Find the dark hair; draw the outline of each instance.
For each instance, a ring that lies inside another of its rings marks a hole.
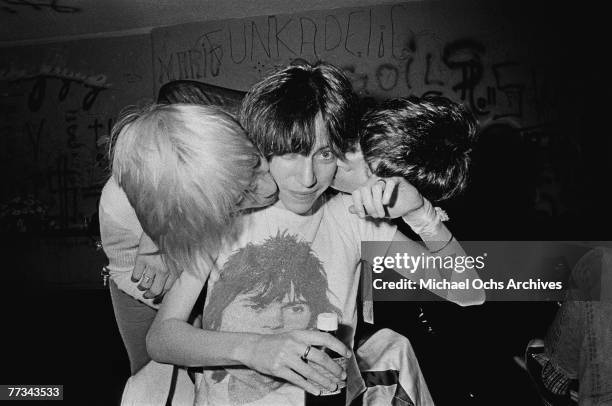
[[[327,296],[328,290],[327,276],[321,262],[314,254],[309,244],[298,240],[296,236],[279,232],[276,236],[267,238],[262,244],[248,244],[229,257],[213,287],[203,315],[202,326],[206,329],[218,330],[221,326],[223,311],[238,295],[251,293],[257,305],[264,307],[277,300],[281,300],[293,289],[297,297],[303,297],[311,310],[310,328],[314,326],[318,314],[324,312],[336,312],[341,317],[341,312],[331,304]]]
[[[399,176],[403,177],[416,187],[427,198],[436,201],[447,199],[459,193],[466,187],[471,151],[476,136],[477,122],[473,115],[467,108],[444,97],[432,97],[420,99],[415,97],[388,100],[363,115],[360,136],[360,143],[365,159],[376,175],[383,177]]]
[[[241,121],[249,136],[267,158],[288,153],[309,154],[316,141],[315,126],[315,118],[320,113],[329,133],[329,146],[336,155],[342,157],[346,151],[351,150],[357,141],[358,103],[349,81],[340,69],[330,64],[319,62],[314,65],[303,63],[286,67],[274,73],[253,86],[243,100],[240,116]]]
[[[208,105],[218,106],[233,114],[237,114],[239,110],[241,102],[245,94],[245,92],[190,80],[175,80],[165,84],[159,89],[157,103],[160,104],[167,104],[182,103]]]

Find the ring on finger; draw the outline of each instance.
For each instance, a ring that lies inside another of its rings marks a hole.
[[[311,349],[312,346],[310,345],[308,345],[305,350],[301,357],[301,358],[303,361],[307,361],[307,358]]]
[[[143,278],[143,282],[146,283],[150,282],[151,278],[149,275],[144,275]]]

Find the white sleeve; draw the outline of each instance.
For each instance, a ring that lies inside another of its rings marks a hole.
[[[131,274],[135,264],[140,238],[143,231],[135,213],[123,191],[112,176],[104,186],[100,200],[99,215],[101,239],[104,251],[109,261],[108,267],[111,279],[116,283],[119,289],[138,300],[152,307],[157,308],[152,299],[143,299],[143,292],[137,289],[137,283],[131,282]]]

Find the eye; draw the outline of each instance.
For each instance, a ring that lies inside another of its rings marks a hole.
[[[265,307],[261,304],[259,304],[254,302],[250,302],[244,305],[244,306],[256,311],[259,311]]]
[[[286,305],[284,309],[288,312],[297,314],[298,313],[304,313],[306,310],[306,304],[302,303],[293,303],[295,304],[290,304]]]
[[[255,192],[257,188],[256,182],[254,182],[245,189],[240,194],[236,199],[234,205],[236,211],[240,211],[246,203],[254,199]]]
[[[325,149],[321,150],[317,153],[321,160],[330,161],[337,159],[336,158],[335,154],[330,150],[332,149]]]
[[[296,305],[291,308],[291,311],[295,313],[299,312],[303,312],[305,309],[304,310],[304,305]]]
[[[243,190],[236,199],[236,205],[239,205],[244,202],[246,198],[250,195],[250,190],[249,192],[250,185],[249,188]]]
[[[246,194],[242,193],[235,199],[235,206],[239,207],[243,202],[245,199],[245,195]]]
[[[245,189],[243,191],[239,198],[239,203],[236,204],[239,204],[244,203],[245,200],[252,199],[256,193],[257,186],[255,182],[254,183],[250,185]]]

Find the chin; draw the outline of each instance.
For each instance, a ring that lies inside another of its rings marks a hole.
[[[288,204],[290,205],[285,205],[286,208],[292,212],[296,214],[302,215],[308,213],[312,207],[312,204],[308,205],[300,204]]]
[[[281,200],[282,204],[283,204],[284,208],[296,214],[301,215],[306,214],[313,206],[314,202],[310,203],[311,202],[300,202],[289,199]]]

